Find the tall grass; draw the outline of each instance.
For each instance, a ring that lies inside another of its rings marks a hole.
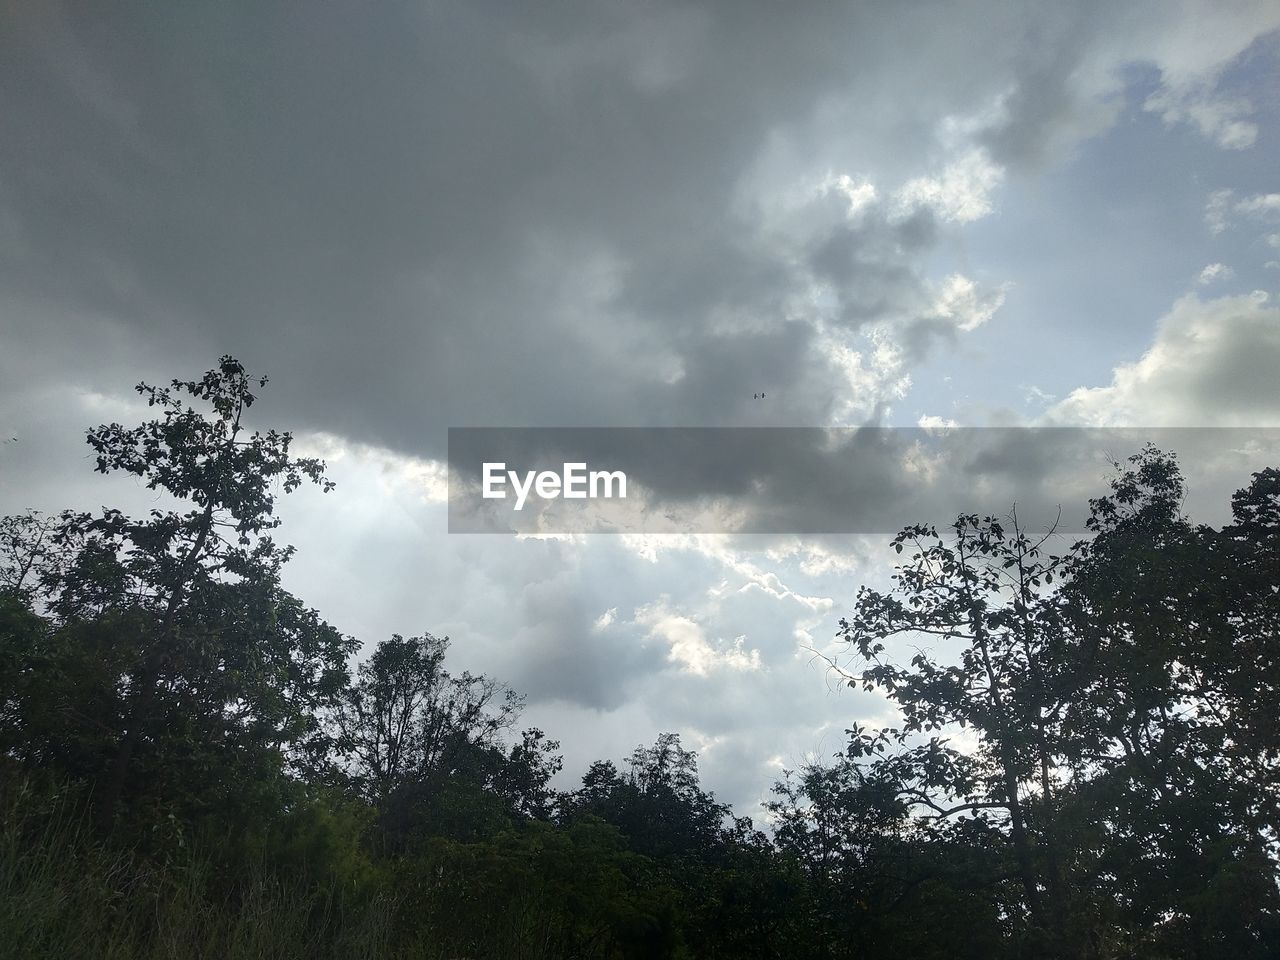
[[[128,850],[113,850],[92,839],[82,804],[68,796],[43,797],[36,803],[24,784],[3,793],[0,811],[0,955],[27,960],[82,958],[89,960],[224,958],[236,960],[339,958],[374,958],[435,955],[423,945],[409,952],[391,947],[396,904],[383,897],[348,898],[332,886],[273,876],[267,868],[252,868],[229,885],[219,881],[211,859],[193,853],[180,860],[159,864],[147,861]]]
[[[188,844],[163,857],[109,845],[95,838],[83,799],[73,788],[32,788],[28,782],[0,777],[0,957],[18,960],[347,960],[445,960],[462,957],[537,960],[575,956],[614,956],[614,949],[600,944],[570,947],[565,938],[565,922],[576,913],[521,855],[493,860],[493,850],[463,846],[397,868],[388,864],[355,883],[264,860],[233,868],[214,850]]]

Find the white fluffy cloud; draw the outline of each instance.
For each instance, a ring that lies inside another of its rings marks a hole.
[[[1002,285],[996,288],[983,290],[971,279],[959,274],[951,274],[942,282],[932,309],[932,316],[952,322],[960,331],[971,332],[989,321],[1004,302],[1008,285]]]
[[[1204,267],[1196,279],[1200,285],[1207,285],[1219,281],[1231,280],[1235,275],[1234,270],[1229,266],[1219,262],[1215,262]]]
[[[1206,203],[1205,220],[1213,234],[1219,234],[1242,222],[1269,223],[1280,222],[1280,193],[1256,194],[1238,197],[1232,189],[1222,189],[1211,192]]]
[[[1049,412],[1049,419],[1055,422],[1097,426],[1153,426],[1157,427],[1228,426],[1280,426],[1280,318],[1280,309],[1264,291],[1206,300],[1190,294],[1181,298],[1159,323],[1153,345],[1138,359],[1115,367],[1110,385],[1076,389]]]
[[[923,208],[932,209],[942,220],[966,223],[979,219],[991,213],[993,206],[991,196],[1004,177],[1004,170],[994,163],[984,149],[971,149],[948,164],[937,176],[918,177],[909,181],[896,191],[893,199],[905,212]]]
[[[1149,97],[1145,104],[1147,110],[1159,114],[1166,124],[1170,126],[1181,123],[1191,124],[1204,136],[1224,149],[1239,150],[1251,147],[1257,139],[1258,129],[1256,124],[1247,119],[1254,111],[1253,103],[1242,97],[1225,97],[1216,95],[1204,85],[1197,85],[1191,89],[1165,88]]]
[[[665,597],[637,610],[634,617],[634,622],[648,628],[650,637],[658,639],[669,647],[668,659],[687,672],[702,677],[718,670],[759,670],[761,666],[760,651],[746,647],[746,635],[740,635],[730,640],[710,640],[701,624],[690,617],[671,611]]]

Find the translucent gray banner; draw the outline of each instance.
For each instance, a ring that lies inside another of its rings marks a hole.
[[[1104,492],[1114,465],[1151,444],[1178,457],[1189,480],[1188,512],[1207,523],[1224,515],[1231,491],[1245,485],[1253,471],[1280,464],[1280,428],[746,428],[455,428],[449,430],[449,532],[541,534],[616,533],[891,534],[911,523],[947,524],[963,513],[1004,516],[1014,510],[1032,528],[1056,527],[1062,533],[1084,533],[1089,498]]]

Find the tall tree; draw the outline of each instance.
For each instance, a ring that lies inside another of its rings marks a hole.
[[[109,827],[129,789],[147,791],[163,781],[200,803],[199,788],[235,779],[211,773],[211,765],[280,766],[291,755],[299,760],[319,732],[317,712],[345,686],[345,661],[353,644],[280,587],[280,572],[293,548],[276,544],[269,534],[280,522],[275,513],[276,498],[310,481],[331,490],[321,460],[292,457],[290,433],[248,431],[242,420],[267,378],[254,379],[229,355],[201,378],[160,387],[141,383],[136,390],[161,416],[130,428],[114,423],[88,431],[99,473],[128,472],[175,503],[137,520],[111,508],[98,515],[64,512],[52,532],[29,525],[6,566],[20,570],[19,585],[36,582],[32,599],[66,639],[61,649],[64,660],[78,649],[96,651],[113,674],[100,679],[106,708],[92,721],[113,745],[94,775],[98,822]]]
[[[1117,465],[1109,493],[1090,502],[1089,536],[1052,558],[1011,519],[960,517],[946,539],[927,526],[908,527],[893,543],[908,558],[898,567],[894,594],[863,589],[841,636],[856,647],[864,665],[849,682],[885,692],[904,716],[902,729],[851,731],[850,755],[924,818],[944,822],[966,814],[1001,827],[1021,886],[1028,948],[1044,955],[1076,956],[1127,950],[1134,955],[1264,956],[1277,935],[1276,850],[1279,739],[1269,699],[1277,692],[1280,573],[1276,560],[1280,475],[1265,470],[1233,498],[1233,523],[1220,530],[1194,525],[1181,513],[1184,485],[1175,459],[1151,447]],[[921,644],[906,666],[891,660],[886,645]],[[948,741],[966,729],[977,746],[960,751]]]
[[[978,811],[1001,814],[1005,820],[1030,922],[1046,936],[1063,937],[1064,890],[1055,833],[1059,725],[1063,699],[1052,681],[1058,637],[1056,610],[1041,595],[1060,573],[1063,560],[1043,553],[1049,535],[1033,538],[1019,525],[1015,513],[1008,521],[972,515],[958,517],[946,538],[929,525],[909,526],[892,541],[895,552],[909,554],[895,574],[896,592],[887,594],[863,587],[852,615],[840,623],[841,637],[857,650],[864,667],[848,678],[851,685],[884,692],[902,710],[903,727],[872,733],[855,728],[850,751],[855,758],[882,754],[891,743],[900,747],[880,764],[892,773],[899,798],[928,817],[947,818]],[[970,754],[956,750],[938,733],[967,727],[977,735],[979,748]],[[889,657],[887,643],[928,640],[933,650],[919,649],[905,667]]]
[[[1280,483],[1276,470],[1263,471],[1232,498],[1233,522],[1220,530],[1193,524],[1180,512],[1185,488],[1176,460],[1150,447],[1122,465],[1108,495],[1092,501],[1092,539],[1077,546],[1060,600],[1068,646],[1064,656],[1071,696],[1064,718],[1072,748],[1066,760],[1077,771],[1079,818],[1090,839],[1079,847],[1098,851],[1081,865],[1113,890],[1108,898],[1117,930],[1146,930],[1145,938],[1182,955],[1258,955],[1266,938],[1277,935],[1275,831],[1280,824],[1280,740],[1271,703],[1280,692],[1280,568],[1276,562]]]
[[[430,794],[474,751],[494,747],[518,717],[521,699],[504,685],[490,678],[465,673],[453,677],[443,665],[450,641],[427,634],[407,639],[398,634],[380,644],[368,660],[359,666],[355,681],[345,693],[336,716],[340,748],[349,759],[348,772],[360,792],[373,802],[382,803],[399,787],[410,782]]]

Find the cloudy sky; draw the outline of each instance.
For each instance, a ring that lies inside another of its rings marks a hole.
[[[826,650],[860,583],[884,584],[890,569],[882,538],[588,536],[539,539],[447,534],[441,484],[448,427],[965,425],[1280,426],[1280,6],[1270,2],[1082,3],[696,3],[112,4],[110,12],[42,0],[0,3],[0,435],[0,511],[112,504],[145,510],[145,491],[93,475],[81,435],[92,423],[140,418],[132,383],[198,374],[228,351],[272,378],[260,414],[330,460],[339,491],[292,498],[284,532],[300,548],[287,585],[368,644],[393,632],[449,634],[457,664],[497,675],[528,695],[527,719],[563,739],[570,774],[669,729],[703,750],[704,777],[724,797],[750,810],[782,766],[839,749],[847,725],[884,715],[876,698],[836,688],[810,651]]]

